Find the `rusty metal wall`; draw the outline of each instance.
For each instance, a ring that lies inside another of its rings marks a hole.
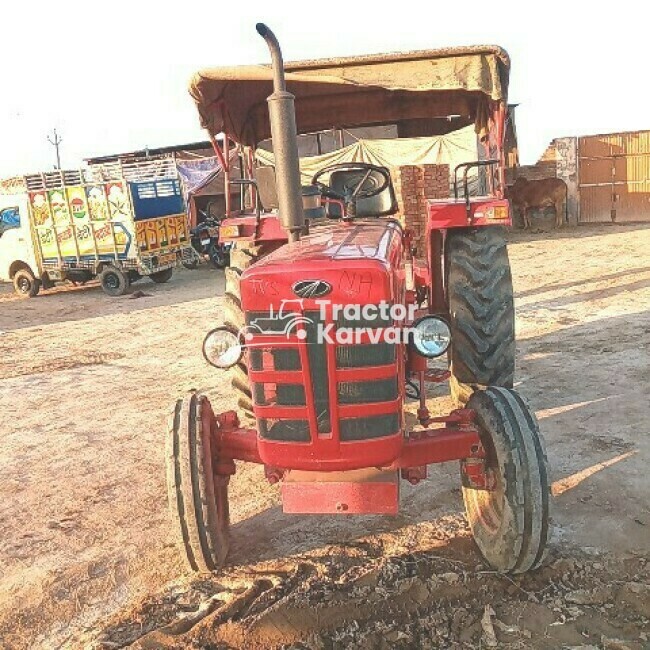
[[[579,160],[580,222],[617,222],[650,221],[650,131],[580,137],[578,144]]]

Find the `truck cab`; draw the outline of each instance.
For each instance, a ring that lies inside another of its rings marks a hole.
[[[39,266],[30,228],[29,208],[26,194],[13,194],[11,195],[0,195],[0,281],[7,282],[14,282],[17,292],[28,295],[33,290],[31,276],[36,281],[40,280]]]

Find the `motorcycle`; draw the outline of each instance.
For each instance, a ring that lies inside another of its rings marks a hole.
[[[229,265],[231,243],[224,244],[219,242],[219,229],[220,221],[200,211],[200,214],[204,217],[203,221],[190,230],[191,240],[191,245],[200,257],[205,257],[215,269],[223,269]],[[199,257],[194,260],[183,264],[186,268],[193,269],[197,268],[199,261]]]

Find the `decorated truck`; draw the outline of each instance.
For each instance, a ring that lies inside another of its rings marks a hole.
[[[174,268],[194,258],[179,178],[171,176],[133,180],[117,177],[111,179],[101,178],[90,170],[60,171],[26,176],[3,188],[0,194],[0,281],[11,281],[17,293],[31,297],[63,280],[81,284],[98,277],[106,294],[117,296],[125,294],[133,283],[146,276],[158,283],[165,283],[171,278]]]

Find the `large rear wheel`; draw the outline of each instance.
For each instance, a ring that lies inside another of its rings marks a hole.
[[[511,273],[505,239],[501,228],[493,227],[472,228],[449,231],[446,245],[447,293],[452,335],[450,351],[451,388],[452,396],[458,405],[465,405],[474,390],[492,386],[513,387],[515,364],[514,302]]]
[[[230,266],[225,269],[224,324],[235,332],[239,332],[245,326],[245,319],[241,301],[241,276],[244,271],[262,257],[271,251],[267,246],[250,246],[235,244],[230,252]],[[252,396],[246,363],[242,360],[228,371],[230,377],[233,390],[237,396],[238,405],[243,415],[250,420],[254,419],[253,411]]]
[[[211,434],[212,411],[209,401],[203,394],[193,392],[176,402],[168,431],[166,458],[168,496],[172,519],[177,531],[179,547],[191,570],[206,572],[219,568],[225,560],[229,545],[229,533],[228,476],[215,476],[214,467],[216,457]]]
[[[543,439],[535,416],[524,401],[514,390],[492,387],[476,392],[469,399],[468,408],[475,410],[481,442],[486,454],[485,475],[491,481],[489,487],[474,487],[465,472],[461,471],[463,482],[463,496],[468,521],[476,543],[482,555],[493,568],[501,572],[519,574],[536,568],[542,563],[550,533],[550,487],[547,460]]]

